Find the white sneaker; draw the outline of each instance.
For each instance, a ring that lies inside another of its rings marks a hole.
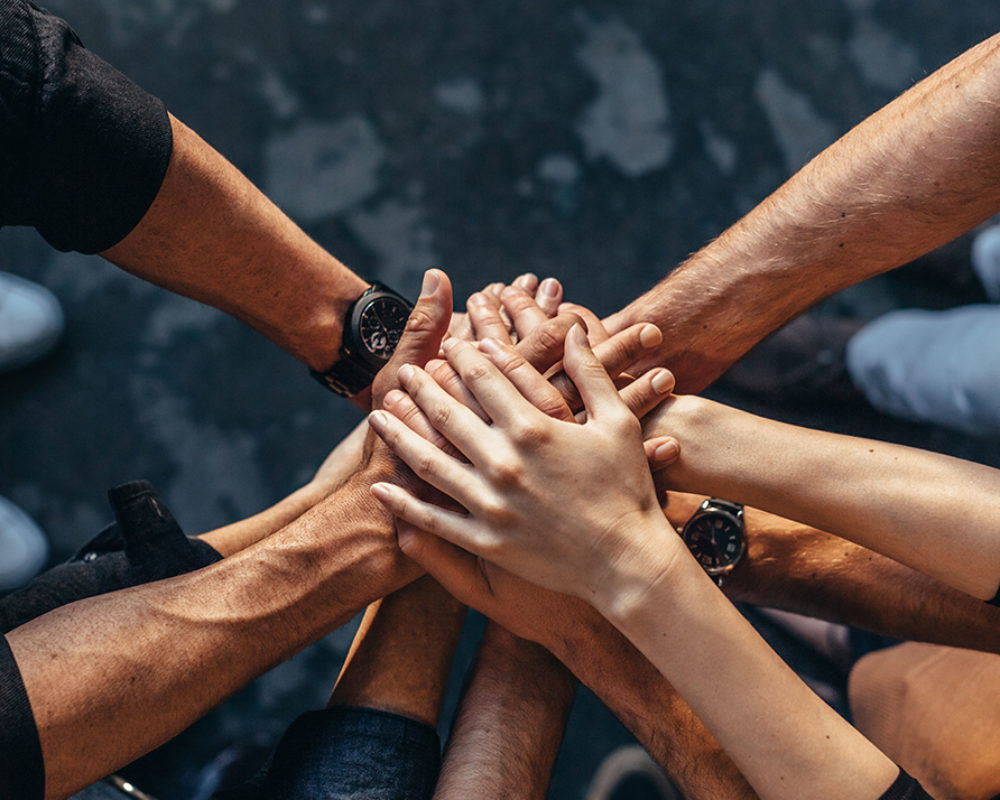
[[[0,372],[28,364],[49,352],[57,342],[64,328],[64,316],[58,301],[52,293],[36,284],[5,272],[0,272]]]
[[[48,558],[48,543],[42,531],[26,513],[6,498],[0,496],[0,592],[6,592],[18,588],[26,583],[40,571]]]
[[[985,229],[977,235],[973,241],[971,251],[971,263],[984,288],[988,298],[993,302],[1000,302],[1000,224]]]

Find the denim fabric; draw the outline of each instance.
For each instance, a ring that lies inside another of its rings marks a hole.
[[[372,800],[424,800],[432,797],[440,765],[440,743],[436,731],[430,726],[398,715],[367,708],[337,708],[305,713],[291,724],[264,770],[253,780],[234,790],[216,793],[217,800]]]

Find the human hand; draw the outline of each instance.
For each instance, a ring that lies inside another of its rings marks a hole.
[[[400,386],[398,376],[399,368],[405,364],[425,364],[437,354],[451,319],[452,293],[450,280],[442,270],[432,269],[425,273],[419,298],[410,314],[393,356],[376,376],[372,384],[372,408],[377,409],[382,408],[387,394]],[[411,477],[407,471],[399,469],[400,463],[382,444],[378,437],[369,431],[365,441],[361,463],[364,470],[376,475],[392,475],[401,478]]]
[[[473,341],[489,337],[512,344],[531,331],[519,331],[509,310],[501,299],[505,292],[517,292],[530,300],[531,305],[543,314],[541,321],[556,315],[562,296],[562,285],[554,278],[547,278],[539,283],[538,277],[531,273],[526,273],[516,277],[509,286],[499,282],[492,283],[470,296],[466,302],[466,313],[454,313],[448,336],[468,341]]]
[[[392,415],[375,412],[370,418],[373,427],[419,476],[467,508],[468,516],[442,510],[391,484],[377,484],[371,490],[395,515],[541,585],[592,601],[609,578],[647,580],[643,566],[657,561],[642,557],[647,550],[669,548],[676,536],[659,541],[666,526],[655,499],[652,482],[642,450],[640,428],[587,343],[582,327],[575,326],[567,337],[565,364],[583,399],[588,420],[582,425],[545,416],[521,394],[537,386],[541,375],[527,371],[509,380],[482,354],[460,341],[447,348],[447,358],[494,424],[489,426],[443,391],[422,369],[405,366],[399,374],[406,390],[436,428],[472,463],[464,465],[418,436]],[[405,551],[413,531],[400,532],[400,545]]]

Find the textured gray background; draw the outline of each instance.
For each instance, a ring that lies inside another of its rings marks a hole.
[[[415,295],[423,268],[437,264],[452,274],[458,296],[525,270],[561,278],[568,297],[605,314],[621,306],[766,196],[810,156],[922,76],[1000,28],[1000,6],[975,0],[762,0],[463,2],[451,0],[49,0],[48,6],[69,19],[88,46],[148,88],[256,182],[313,236],[358,272]],[[145,476],[156,483],[189,533],[199,532],[255,512],[300,485],[360,414],[317,387],[299,365],[257,334],[222,314],[142,283],[97,258],[52,252],[31,230],[0,231],[0,267],[41,281],[63,300],[68,318],[67,337],[53,358],[0,379],[0,491],[25,507],[47,529],[60,559],[109,519],[103,491],[123,479]],[[192,796],[198,759],[243,735],[273,736],[300,709],[323,702],[351,634],[343,630],[267,676],[158,757],[153,787],[164,798]],[[943,430],[892,422],[864,409],[826,408],[803,414],[774,405],[761,410],[812,424],[875,435],[997,463],[996,442],[977,442]],[[579,798],[601,756],[628,737],[590,695],[581,695],[550,796]],[[928,286],[904,273],[871,281],[824,305],[827,312],[869,315],[908,303],[937,307],[976,297],[962,261],[947,286]],[[455,673],[473,651],[474,622]]]

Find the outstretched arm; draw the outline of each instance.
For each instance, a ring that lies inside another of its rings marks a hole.
[[[392,517],[368,495],[371,482],[394,476],[417,483],[373,437],[364,455],[364,466],[350,480],[277,532],[215,564],[181,576],[79,601],[55,610],[13,630],[6,637],[19,668],[34,715],[44,758],[46,798],[64,797],[164,742],[252,679],[346,621],[367,604],[416,579],[421,570],[397,550]],[[397,350],[397,358],[376,377],[376,404],[393,385],[400,362],[425,362],[436,354],[451,317],[451,288],[444,273],[431,271]]]
[[[154,201],[137,226],[121,241],[101,254],[108,260],[146,280],[231,313],[259,330],[312,369],[328,369],[339,357],[342,324],[348,307],[366,288],[368,284],[312,240],[238,170],[183,123],[171,116],[173,149],[166,175]]]
[[[639,366],[663,364],[675,372],[680,392],[695,392],[706,386],[763,337],[821,299],[862,280],[901,265],[958,236],[1000,210],[1000,108],[995,101],[1000,89],[1000,34],[962,54],[844,135],[736,224],[691,257],[655,288],[609,319],[612,332],[640,320],[655,322],[665,334],[659,354]]]
[[[730,498],[829,531],[894,559],[980,599],[993,598],[1000,583],[1000,538],[994,534],[1000,527],[1000,470],[950,457],[907,447],[806,429],[762,418],[696,396],[672,397],[645,421],[646,436],[670,434],[680,441],[680,459],[662,473],[673,488]]]
[[[539,800],[544,799],[572,701],[576,682],[571,674],[545,650],[536,644],[519,639],[493,622],[487,626],[476,660],[473,665],[449,740],[434,800],[498,799]]]
[[[1000,608],[997,608],[887,557],[835,535],[751,507],[745,510],[747,553],[724,582],[725,594],[737,601],[783,609],[860,628],[897,639],[937,643],[948,646],[1000,653]],[[675,527],[681,527],[705,497],[670,492],[665,512]]]

